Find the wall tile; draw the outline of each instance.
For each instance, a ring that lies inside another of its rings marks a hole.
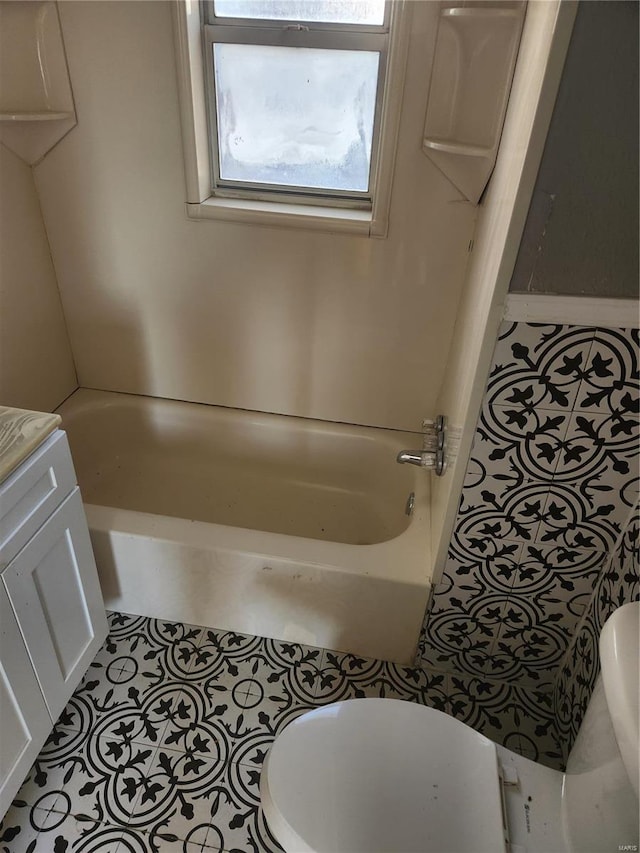
[[[518,406],[532,411],[536,409],[552,409],[562,411],[570,411],[577,396],[594,335],[594,330],[580,327],[516,323],[506,323],[502,326],[495,350],[487,391],[487,400],[490,405]]]
[[[438,595],[454,590],[456,595],[464,595],[464,601],[477,599],[492,593],[509,593],[513,584],[523,547],[522,543],[490,537],[470,537],[460,533],[453,536],[443,577],[438,589]]]
[[[558,464],[564,445],[563,440],[567,431],[569,420],[568,414],[557,410],[540,408],[532,409],[528,405],[518,404],[511,406],[492,405],[485,401],[477,427],[472,456],[480,465],[485,473],[495,477],[501,474],[520,477],[525,480],[551,480]]]
[[[554,688],[554,707],[560,736],[563,744],[565,761],[574,741],[583,718],[599,672],[598,638],[603,625],[615,609],[630,601],[640,600],[640,501],[628,519],[615,551],[599,578],[587,609],[579,625],[556,677]]]
[[[570,743],[583,716],[597,671],[597,639],[605,616],[637,593],[637,527],[626,531],[616,564],[607,565],[638,496],[640,383],[638,373],[638,331],[505,322],[501,328],[466,475],[444,575],[425,618],[418,652],[423,665],[516,689],[534,689],[552,696],[561,736]]]
[[[449,680],[449,713],[502,745],[533,759],[557,768],[561,757],[561,752],[556,731],[552,705],[549,695],[535,690],[487,681],[477,677],[451,676]]]
[[[611,497],[603,499],[601,492],[590,494],[585,483],[566,484],[554,482],[549,487],[536,536],[536,542],[542,544],[554,544],[568,548],[589,549],[601,551],[611,551],[620,533],[620,517],[629,509],[623,506],[619,492],[615,495],[615,504]]]
[[[455,529],[468,538],[494,538],[506,539],[517,542],[535,542],[549,491],[549,483],[524,480],[515,485],[505,485],[505,480],[488,476],[480,483],[463,491]]]
[[[586,360],[586,365],[575,404],[576,410],[607,413],[614,412],[638,413],[638,363],[639,329],[602,329],[595,329],[594,338]]]

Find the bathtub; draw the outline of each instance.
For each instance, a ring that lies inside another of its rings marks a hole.
[[[408,664],[412,663],[430,587],[429,474],[420,468],[395,463],[398,450],[421,446],[419,435],[79,388],[58,410],[69,439],[83,498],[106,605],[110,609],[312,645]],[[406,514],[413,493],[413,510]]]

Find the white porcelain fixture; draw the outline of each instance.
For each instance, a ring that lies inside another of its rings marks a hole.
[[[429,472],[396,464],[396,453],[416,440],[416,435],[157,399],[81,389],[59,408],[74,455],[107,608],[315,645],[403,663],[411,663],[429,592]],[[411,516],[405,513],[411,492],[416,495]]]
[[[278,842],[290,853],[414,853],[507,853],[606,853],[638,847],[638,801],[637,792],[638,760],[638,618],[640,603],[635,602],[618,609],[603,630],[601,640],[602,670],[565,772],[554,771],[495,744],[466,725],[434,709],[402,701],[385,699],[357,699],[319,708],[293,721],[276,739],[262,771],[262,802],[267,821]]]

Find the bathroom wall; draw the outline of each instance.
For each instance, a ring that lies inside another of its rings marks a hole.
[[[30,167],[5,147],[0,146],[0,405],[47,411],[54,409],[77,387],[76,375],[43,221]]]
[[[558,731],[566,760],[583,718],[600,669],[599,650],[599,637],[601,629],[609,616],[622,604],[640,599],[640,501],[632,512],[619,538],[617,546],[599,577],[590,601],[579,624],[555,681],[553,701]]]
[[[491,396],[503,369],[513,368],[508,382],[516,381],[521,370],[529,371],[533,389],[544,390],[548,368],[555,363],[577,382],[578,362],[562,363],[561,349],[578,335],[593,340],[594,328],[504,325],[500,335],[514,340],[517,358],[504,341],[496,352],[489,380],[489,355],[474,329],[474,317],[484,317],[487,328],[497,328],[504,307],[500,293],[487,295],[484,274],[485,211],[481,210],[469,277],[439,409],[450,417],[454,442],[463,425],[457,462],[434,486],[434,510],[441,532],[435,576],[444,571],[423,628],[421,651],[425,663],[549,691],[560,662],[610,549],[624,513],[632,500],[615,456],[622,449],[619,439],[595,452],[597,442],[610,441],[601,417],[606,413],[607,393],[596,406],[595,434],[589,434],[592,404],[583,412],[573,391],[566,399],[540,396],[509,401]],[[617,3],[579,4],[580,25],[573,31],[540,175],[549,174],[565,179],[560,218],[555,220],[554,240],[569,231],[567,254],[573,265],[555,266],[563,252],[559,248],[553,266],[543,267],[551,291],[582,293],[582,282],[599,295],[637,294],[637,209],[627,211],[630,197],[637,197],[637,181],[630,178],[637,166],[637,99],[627,71],[637,63],[637,26],[623,33],[625,16],[636,14]],[[602,331],[607,366],[596,359],[588,368],[592,377],[602,370],[602,384],[629,380],[634,388],[624,406],[637,406],[637,332]],[[555,523],[551,512],[568,513],[569,524],[586,525],[585,541],[555,544]],[[482,405],[457,518],[446,519],[458,494],[474,428],[466,425]],[[625,114],[612,134],[608,125],[591,133],[585,124],[590,115],[597,121],[609,111]],[[524,229],[523,248],[541,235],[534,196]],[[580,163],[590,162],[591,168],[575,173],[570,145],[580,146]],[[620,325],[638,325],[638,303],[624,303],[629,316]],[[599,207],[608,174],[611,188],[625,186]],[[611,496],[611,512],[598,517],[599,496]],[[587,226],[592,220],[601,222],[604,215],[606,227],[594,237]],[[550,334],[548,363],[540,360],[546,345],[534,336]],[[570,110],[581,114],[582,128],[572,127],[566,116]],[[468,363],[477,364],[474,384],[464,380]],[[596,466],[596,473],[580,471],[583,458]],[[522,248],[511,288],[522,273]],[[515,257],[499,268],[510,276]],[[603,76],[599,86],[589,86],[595,74]],[[551,301],[547,319],[559,316]],[[579,105],[570,102],[582,84]],[[601,530],[589,541],[590,524]],[[570,215],[563,205],[580,202]],[[627,169],[630,149],[635,151],[631,170]],[[612,270],[619,272],[621,281],[611,282]],[[605,277],[602,267],[615,256]],[[557,478],[558,500],[550,486]],[[632,40],[636,41],[636,54],[630,57]]]
[[[388,239],[378,239],[208,221],[188,221],[184,209],[185,197],[170,4],[165,2],[59,2],[59,8],[79,124],[35,171],[80,381],[85,386],[388,427],[419,429],[422,418],[434,414],[462,285],[476,213],[420,150],[438,9],[437,4],[412,3],[413,24]]]
[[[512,291],[638,298],[638,148],[639,75],[638,70],[638,4],[615,0],[593,0],[579,4],[571,43],[521,246],[511,285]]]
[[[640,452],[638,414],[640,403],[639,330],[505,322],[501,325],[442,579],[435,589],[420,641],[420,657],[424,665],[550,690],[560,664],[637,497]]]
[[[447,419],[447,468],[445,477],[432,477],[431,490],[432,549],[436,582],[444,569],[477,418],[500,324],[536,178],[572,34],[576,5],[564,2],[530,2],[527,9],[516,68],[494,174],[480,205],[463,295],[460,303],[437,408]]]

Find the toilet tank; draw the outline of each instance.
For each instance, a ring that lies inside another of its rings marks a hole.
[[[613,613],[604,626],[600,638],[601,671],[573,748],[570,753],[563,785],[562,804],[564,827],[570,850],[582,853],[617,853],[622,850],[638,850],[639,834],[638,776],[639,772],[638,700],[639,636],[640,601],[624,605]]]

